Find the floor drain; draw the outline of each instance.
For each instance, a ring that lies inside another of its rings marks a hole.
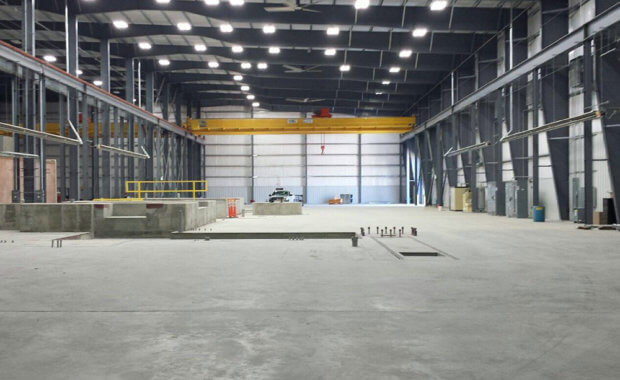
[[[409,257],[435,257],[442,256],[437,252],[414,252],[403,251],[399,252],[402,256]]]

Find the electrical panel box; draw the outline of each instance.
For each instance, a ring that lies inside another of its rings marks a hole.
[[[487,187],[485,193],[485,204],[487,213],[491,215],[496,215],[497,211],[496,204],[496,197],[497,189],[496,182],[492,181],[493,182],[487,182]]]
[[[528,193],[528,183],[527,179],[518,179],[515,181],[510,181],[505,183],[506,208],[506,216],[516,218],[529,218]]]

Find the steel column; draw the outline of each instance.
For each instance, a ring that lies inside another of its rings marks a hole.
[[[599,90],[599,103],[604,105],[606,111],[602,120],[603,134],[605,144],[608,163],[608,167],[615,210],[609,210],[608,212],[615,212],[616,220],[616,224],[620,219],[620,113],[615,110],[620,109],[620,67],[618,64],[618,53],[617,46],[610,42],[617,38],[617,34],[610,33],[610,35],[602,37],[599,42],[601,47],[606,45],[607,51],[601,51],[598,55],[597,89]]]
[[[591,224],[593,220],[593,169],[592,122],[589,120],[584,122],[584,186],[585,190],[584,195],[584,216],[586,224]],[[583,57],[584,61],[584,90],[583,103],[584,113],[590,112],[592,108],[593,82],[593,69],[592,46],[592,39],[588,39],[584,41],[583,49],[584,53]]]
[[[46,143],[44,139],[40,139],[38,143],[39,151],[39,183],[38,202],[46,203]],[[42,133],[46,131],[46,116],[47,112],[46,105],[46,90],[45,77],[40,75],[39,80],[39,129]]]
[[[13,125],[19,125],[20,119],[19,96],[19,80],[15,77],[11,79],[11,121]],[[13,163],[13,182],[12,203],[18,203],[21,201],[20,188],[20,158],[14,158]],[[20,136],[17,134],[13,134],[13,143],[15,152],[20,152]]]
[[[114,166],[114,183],[112,192],[112,196],[116,198],[120,198],[122,193],[121,190],[122,183],[121,179],[120,162],[121,155],[117,154],[113,158]],[[114,139],[114,147],[121,148],[122,150],[121,141],[121,126],[119,118],[119,113],[118,108],[114,107],[113,110]]]
[[[533,158],[532,163],[532,170],[533,192],[532,200],[534,206],[540,205],[539,194],[539,134],[532,135],[532,154]],[[532,72],[532,101],[532,128],[538,127],[539,123],[539,70],[537,69]]]
[[[101,81],[103,82],[102,87],[105,91],[110,91],[110,44],[108,39],[104,39],[100,41],[101,59]],[[104,198],[110,198],[111,183],[110,179],[111,175],[110,158],[110,152],[104,150],[101,154],[101,162],[102,172],[100,196]],[[101,126],[102,144],[110,147],[110,106],[103,102],[102,107],[103,116],[101,120],[102,124]]]
[[[90,117],[89,114],[88,98],[85,93],[83,93],[81,102],[82,124],[81,122],[82,130],[82,138],[83,144],[81,147],[81,155],[82,171],[81,169],[82,178],[81,183],[83,187],[82,192],[81,190],[82,199],[91,199],[93,195],[92,188],[92,184],[89,167],[91,154],[91,141],[89,135],[89,129],[88,122]]]
[[[66,64],[67,72],[72,75],[77,76],[78,62],[78,22],[77,15],[70,9],[69,0],[65,0],[65,24],[66,46]],[[80,161],[84,159],[80,155],[80,147],[76,146],[69,146],[69,199],[78,201],[81,197],[81,184]],[[70,88],[68,92],[67,102],[68,120],[77,130],[79,128],[78,121],[78,94],[77,90]],[[68,133],[70,138],[78,138],[72,130]]]
[[[22,47],[25,52],[34,56],[36,54],[35,47],[36,42],[35,33],[35,0],[24,0],[22,4],[23,5],[22,38]],[[24,73],[23,108],[24,117],[23,120],[25,128],[32,129],[36,129],[36,105],[34,75],[32,71],[26,69]],[[35,160],[23,160],[23,193],[25,202],[31,203],[36,201],[35,186]],[[23,138],[24,146],[23,152],[32,154],[36,154],[36,140],[32,137],[27,136]]]

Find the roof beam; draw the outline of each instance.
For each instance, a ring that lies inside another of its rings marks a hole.
[[[95,2],[81,2],[79,13],[83,15],[113,12],[139,10],[166,11],[171,12],[178,11],[202,16],[217,20],[223,20],[230,22],[332,25],[359,25],[363,26],[411,29],[416,26],[423,25],[434,31],[439,30],[479,32],[484,31],[497,31],[499,22],[506,19],[508,11],[501,8],[476,8],[454,7],[451,12],[434,12],[425,6],[393,6],[372,6],[367,9],[358,11],[351,5],[313,5],[309,8],[319,12],[266,12],[265,7],[282,6],[278,4],[245,3],[243,7],[232,7],[227,3],[222,3],[215,7],[209,7],[200,1],[188,1],[176,0],[167,5],[156,4],[154,0],[108,0]],[[52,5],[46,8],[52,12],[56,8]]]

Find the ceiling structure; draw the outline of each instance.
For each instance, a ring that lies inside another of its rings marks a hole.
[[[530,7],[535,1],[502,0],[451,0],[440,10],[430,9],[442,1],[375,1],[353,0],[308,1],[204,0],[68,0],[70,9],[79,18],[79,67],[83,79],[95,82],[100,76],[100,40],[110,40],[112,80],[111,91],[123,97],[126,58],[139,59],[141,70],[156,70],[160,89],[162,83],[169,83],[177,96],[202,107],[235,105],[248,107],[253,105],[267,110],[308,112],[327,106],[334,112],[358,115],[403,115],[422,96],[508,24],[512,12]],[[65,0],[37,1],[37,57],[52,56],[56,58],[55,65],[65,69]],[[0,0],[0,39],[21,46],[21,0]]]

